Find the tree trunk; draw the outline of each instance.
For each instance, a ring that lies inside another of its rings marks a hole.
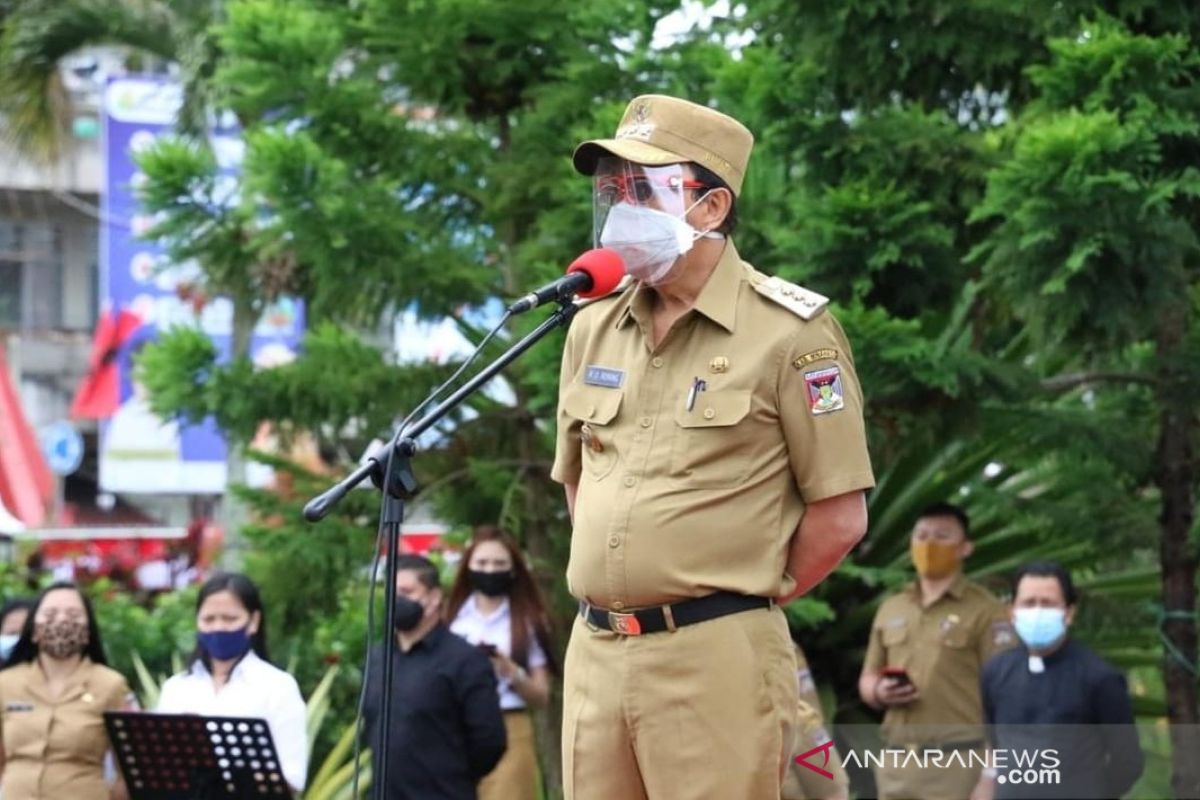
[[[1162,316],[1156,341],[1159,370],[1160,432],[1157,453],[1156,483],[1161,493],[1160,549],[1165,646],[1164,679],[1172,745],[1172,794],[1178,798],[1200,797],[1200,709],[1197,702],[1196,550],[1190,542],[1195,504],[1196,467],[1194,458],[1195,412],[1177,364],[1181,357],[1189,318],[1185,307]]]
[[[233,493],[232,488],[246,483],[246,462],[243,443],[235,441],[226,432],[225,436],[227,448],[226,463],[227,471],[226,488],[221,502],[219,519],[224,535],[224,546],[221,558],[222,567],[229,570],[238,570],[243,565],[244,545],[242,529],[248,517],[247,505]],[[233,297],[232,331],[230,361],[250,357],[253,332],[258,320],[258,313],[251,297]]]

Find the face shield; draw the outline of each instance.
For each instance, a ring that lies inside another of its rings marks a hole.
[[[695,239],[702,235],[720,235],[698,233],[685,221],[686,213],[704,197],[709,187],[686,176],[684,165],[643,166],[615,157],[600,158],[593,178],[594,240],[595,246],[613,249],[621,255],[628,273],[639,280],[652,284],[664,282],[678,258],[690,250]]]

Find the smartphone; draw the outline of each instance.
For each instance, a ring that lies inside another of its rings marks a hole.
[[[484,652],[489,657],[497,655],[497,647],[493,644],[481,642],[476,645],[476,647]]]
[[[891,678],[901,685],[911,685],[912,681],[904,667],[884,667],[881,674],[885,678]]]

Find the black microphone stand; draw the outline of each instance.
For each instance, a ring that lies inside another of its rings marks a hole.
[[[568,325],[579,308],[568,298],[562,298],[555,312],[419,420],[397,431],[388,448],[371,458],[325,492],[310,500],[304,507],[304,517],[310,522],[316,522],[325,517],[348,492],[368,477],[383,490],[381,524],[386,537],[387,561],[385,594],[386,614],[383,657],[379,739],[376,750],[373,798],[385,800],[388,776],[394,657],[396,645],[396,635],[394,627],[397,565],[401,527],[405,513],[405,502],[415,497],[418,487],[410,462],[417,451],[416,439],[553,330]]]

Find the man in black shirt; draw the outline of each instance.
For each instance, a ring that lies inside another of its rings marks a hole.
[[[994,760],[981,779],[971,800],[1019,798],[1117,798],[1129,790],[1140,775],[1144,765],[1125,679],[1122,674],[1085,646],[1070,638],[1067,629],[1074,617],[1077,597],[1069,573],[1057,562],[1034,562],[1019,569],[1013,584],[1013,623],[1023,646],[996,655],[984,665],[981,680],[982,701]]]
[[[494,672],[487,655],[449,631],[441,622],[442,593],[436,567],[424,557],[406,555],[397,557],[396,635],[399,643],[394,663],[387,800],[476,800],[476,783],[497,765],[506,747],[505,727],[499,707]],[[367,742],[372,748],[373,774],[378,775],[379,716],[382,705],[382,646],[371,653],[365,711]]]

